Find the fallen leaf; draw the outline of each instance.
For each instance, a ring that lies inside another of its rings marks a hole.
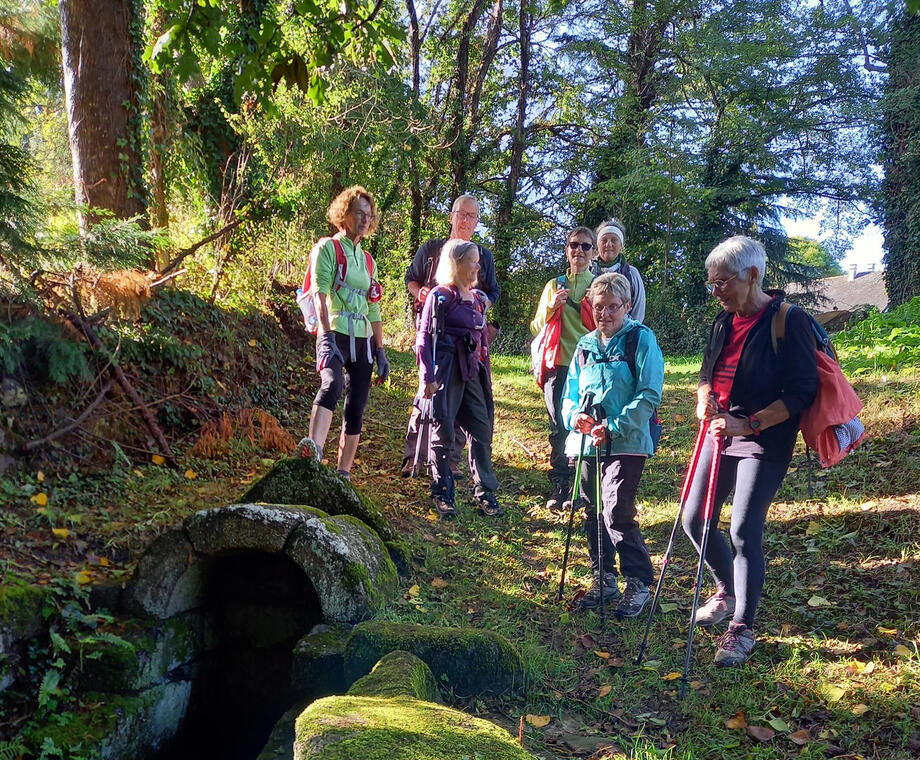
[[[845,666],[845,670],[852,675],[857,675],[863,673],[867,667],[867,663],[857,660],[853,660]]]
[[[62,539],[66,539],[70,534],[69,529],[65,528],[53,528],[52,531],[53,535],[57,537]]]
[[[789,739],[798,746],[803,746],[812,740],[810,733],[807,729],[802,729],[790,734]]]
[[[680,414],[675,414],[674,416],[674,420],[679,423],[682,423],[686,421],[686,417],[684,415]]]
[[[449,585],[447,581],[440,577],[435,577],[431,582],[431,586],[437,589],[441,589],[445,588]]]
[[[784,732],[789,731],[790,727],[783,719],[778,717],[770,719],[768,722],[771,727],[777,731]]]
[[[661,660],[647,660],[642,663],[642,669],[656,670],[661,664]]]
[[[824,598],[817,595],[813,595],[812,597],[808,599],[807,603],[809,607],[824,607],[833,606],[831,602]]]
[[[133,472],[137,477],[143,478],[144,476],[143,472],[142,471],[138,469],[134,469]]]
[[[197,478],[197,476],[196,472],[191,469],[187,469],[185,472],[185,477],[188,479],[193,480]]]
[[[821,524],[815,521],[810,521],[807,526],[806,531],[806,536],[813,536],[819,534],[821,531]]]
[[[866,705],[862,703],[860,703],[853,706],[850,711],[853,714],[859,716],[864,714],[869,711],[870,708]]]
[[[737,712],[735,716],[726,720],[725,722],[725,726],[730,729],[735,729],[746,728],[748,724],[747,723],[744,711],[743,710]]]
[[[583,634],[578,640],[585,649],[592,649],[597,646],[597,642],[591,634]]]
[[[613,657],[608,660],[608,665],[612,668],[619,668],[625,666],[625,659],[620,657]]]
[[[894,628],[889,628],[881,626],[877,626],[876,631],[880,634],[885,635],[894,636],[898,635],[898,629]]]
[[[41,483],[45,480],[45,475],[43,471],[37,471],[36,476],[37,482]]]
[[[32,496],[30,500],[40,507],[45,507],[48,502],[48,495],[44,492],[40,492]]]
[[[868,675],[875,671],[875,661],[869,661],[865,666],[863,673]]]
[[[611,692],[612,688],[610,685],[606,685],[599,688],[598,693],[598,697],[603,697],[607,695]]]
[[[76,582],[80,585],[86,585],[92,581],[92,577],[91,573],[87,570],[83,570],[78,572],[74,575]]]
[[[769,742],[775,735],[775,731],[769,727],[751,725],[747,727],[747,732],[756,739],[761,742]]]
[[[551,720],[550,716],[545,716],[529,714],[526,717],[526,721],[534,727],[541,728],[547,725]]]
[[[689,685],[691,689],[698,690],[704,687],[704,682],[698,680],[694,680],[689,682],[688,686]]]
[[[846,693],[846,689],[840,686],[829,684],[824,687],[824,692],[828,702],[834,703],[839,701]]]
[[[597,650],[594,650],[594,654],[601,658],[606,660],[610,658],[611,656],[609,652]]]
[[[413,598],[418,596],[420,593],[420,588],[417,584],[410,587],[407,592],[408,596]]]
[[[666,613],[675,611],[679,609],[679,605],[676,603],[664,602],[658,605],[661,612]]]
[[[151,458],[152,462],[156,465],[162,465],[165,463],[165,459],[162,455],[158,454],[154,454]]]
[[[894,654],[899,657],[904,658],[910,658],[913,654],[911,650],[906,645],[902,644],[898,644],[894,649]]]
[[[683,674],[679,671],[672,671],[662,676],[662,680],[669,681],[681,678]]]
[[[100,557],[99,560],[99,564],[104,567],[106,567],[110,565],[110,564],[109,560],[105,557]]]
[[[255,347],[259,344],[258,343],[256,339],[250,339],[247,344],[251,347]]]

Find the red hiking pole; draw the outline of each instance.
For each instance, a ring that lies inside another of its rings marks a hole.
[[[714,507],[720,465],[723,448],[727,439],[721,436],[713,436],[713,452],[703,516],[703,532],[701,541],[698,567],[688,635],[683,673],[681,680],[681,699],[685,696],[691,657],[693,641],[705,559]]]
[[[654,614],[656,610],[669,564],[677,531],[681,522],[691,484],[695,474],[704,442],[708,425],[705,420],[701,420],[689,467],[687,471],[681,492],[677,513],[663,560],[660,574],[648,615],[644,634],[636,660],[636,665],[641,665],[647,645]]]

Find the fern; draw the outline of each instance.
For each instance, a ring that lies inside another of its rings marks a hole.
[[[60,683],[62,675],[60,671],[52,668],[47,671],[43,677],[38,696],[38,703],[40,708],[44,708],[53,705],[57,700],[54,698],[61,695]]]

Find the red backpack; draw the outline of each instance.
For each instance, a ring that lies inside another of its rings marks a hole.
[[[376,303],[382,298],[382,286],[378,281],[373,279],[374,261],[370,253],[364,250],[367,271],[371,280],[370,288],[366,292],[349,285],[345,282],[347,271],[347,261],[344,249],[340,241],[336,238],[323,237],[319,240],[311,251],[302,286],[296,290],[296,300],[304,318],[305,329],[314,335],[318,328],[318,320],[313,299],[314,285],[312,267],[315,253],[330,240],[333,244],[336,257],[336,273],[331,292],[337,293],[343,289],[349,291],[349,296],[343,300],[349,302],[357,295],[363,295],[369,303]]]

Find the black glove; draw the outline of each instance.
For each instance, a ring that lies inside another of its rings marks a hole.
[[[317,351],[317,370],[321,371],[327,367],[334,358],[344,365],[344,358],[336,343],[335,334],[333,331],[323,332]]]
[[[390,373],[390,365],[383,347],[377,347],[375,354],[375,358],[377,367],[378,380],[381,384],[386,381]]]

